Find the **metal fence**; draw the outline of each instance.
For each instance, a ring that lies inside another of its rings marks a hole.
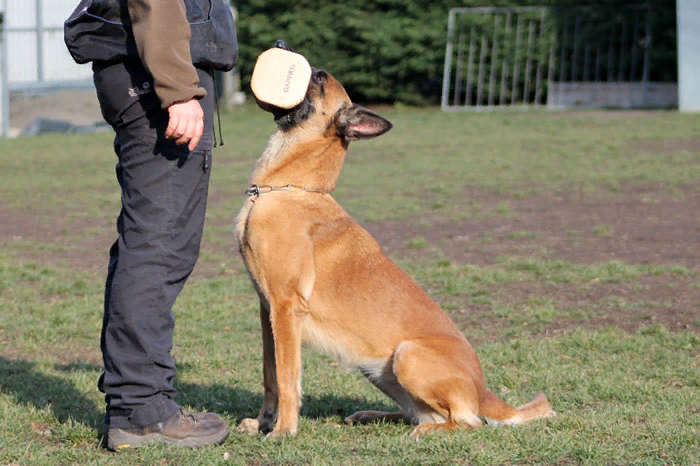
[[[77,4],[77,0],[2,0],[0,6],[3,17],[0,42],[0,98],[2,102],[2,112],[0,116],[3,137],[8,134],[10,122],[9,100],[12,94],[72,88],[88,88],[92,86],[90,66],[77,66],[66,49],[63,38],[63,23]]]
[[[666,101],[675,99],[675,84],[654,84],[649,82],[652,11],[650,5],[632,5],[617,9],[614,15],[597,7],[584,7],[561,9],[541,7],[506,8],[457,8],[450,11],[448,19],[448,38],[445,57],[442,100],[442,110],[548,107],[552,108],[586,106],[617,106],[621,107],[666,106]]]

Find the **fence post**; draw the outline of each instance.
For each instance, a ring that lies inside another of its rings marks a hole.
[[[1,9],[2,19],[0,23],[0,106],[0,129],[2,137],[9,137],[10,113],[10,98],[8,81],[9,77],[8,62],[8,54],[6,26],[7,16],[7,0],[3,0]]]
[[[37,48],[36,55],[37,65],[37,81],[41,82],[44,81],[44,66],[43,61],[44,51],[43,30],[44,32],[43,17],[43,0],[35,0],[35,8],[36,12],[35,16],[36,34]]]
[[[448,109],[449,95],[448,97],[450,79],[451,69],[452,41],[454,36],[455,10],[450,10],[448,18],[448,24],[447,39],[443,77],[443,87],[441,107],[443,111]]]
[[[684,112],[700,112],[700,89],[697,78],[700,71],[700,53],[698,53],[697,45],[700,38],[700,31],[697,26],[700,16],[700,4],[695,0],[678,0],[677,5],[678,41],[678,95],[679,111]]]

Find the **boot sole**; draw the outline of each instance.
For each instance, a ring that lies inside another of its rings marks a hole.
[[[120,429],[110,429],[107,435],[107,449],[114,451],[118,451],[143,445],[154,443],[162,443],[191,448],[197,448],[209,445],[217,445],[223,443],[229,436],[230,429],[225,429],[224,431],[201,437],[188,437],[180,439],[170,437],[157,433],[143,435],[133,434]]]

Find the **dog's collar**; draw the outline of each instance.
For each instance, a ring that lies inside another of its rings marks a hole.
[[[245,198],[251,198],[252,201],[256,201],[260,195],[274,191],[298,191],[322,194],[328,194],[328,191],[317,189],[313,189],[297,186],[290,184],[281,187],[277,187],[266,185],[258,185],[252,184],[244,193]]]

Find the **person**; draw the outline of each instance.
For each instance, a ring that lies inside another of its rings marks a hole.
[[[104,119],[115,129],[114,149],[117,155],[116,176],[121,189],[121,209],[117,221],[118,238],[110,248],[101,339],[104,369],[97,385],[106,397],[105,431],[107,449],[118,450],[154,441],[192,447],[222,443],[229,434],[229,425],[215,413],[190,413],[178,405],[173,380],[177,369],[171,355],[175,318],[172,307],[198,259],[206,208],[214,132],[215,83],[212,68],[231,69],[238,53],[231,8],[221,0],[83,0],[65,24],[65,41],[76,62],[92,62],[94,84]],[[194,29],[208,21],[216,27],[208,29]],[[211,38],[217,39],[218,50],[211,49]]]

